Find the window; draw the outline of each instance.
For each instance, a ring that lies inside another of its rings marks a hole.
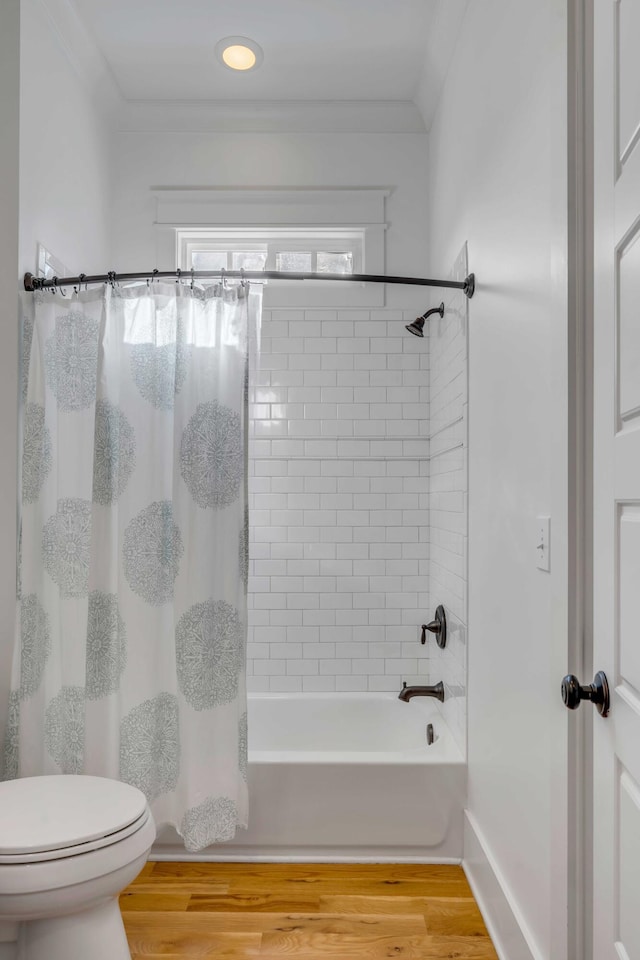
[[[362,272],[363,231],[327,230],[274,230],[269,231],[261,230],[177,230],[177,258],[179,267],[184,270],[269,270],[288,272],[311,272],[348,274]]]
[[[385,220],[384,207],[388,190],[376,188],[273,188],[219,189],[203,188],[181,189],[155,187],[158,264],[172,262],[182,270],[264,270],[323,273],[384,273]],[[265,285],[265,307],[369,307],[384,305],[384,287],[380,284],[271,280]]]

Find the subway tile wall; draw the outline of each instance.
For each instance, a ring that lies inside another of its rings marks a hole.
[[[447,615],[448,639],[445,650],[431,650],[433,680],[442,679],[445,685],[445,701],[440,708],[463,754],[466,750],[467,576],[468,530],[467,519],[468,463],[468,300],[460,291],[454,291],[444,298],[445,314],[442,320],[438,317],[430,325],[429,351],[430,355],[430,545],[429,581],[433,605],[443,604]],[[452,272],[453,279],[462,280],[468,275],[466,246],[457,259]]]
[[[429,682],[435,644],[420,645],[420,626],[432,611],[429,593],[429,338],[418,339],[403,329],[415,313],[391,310],[285,310],[264,312],[259,369],[252,375],[250,438],[250,550],[248,684],[251,691],[396,691],[407,682]]]

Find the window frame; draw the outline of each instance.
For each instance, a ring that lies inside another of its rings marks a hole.
[[[251,249],[252,242],[258,246],[272,237],[279,242],[288,237],[290,250],[294,241],[314,241],[314,251],[341,252],[346,241],[360,242],[354,249],[353,273],[385,274],[385,201],[390,191],[385,188],[237,188],[201,188],[183,189],[156,187],[153,191],[155,198],[158,263],[169,263],[187,272],[191,269],[190,257],[197,244],[226,242],[233,243],[236,249]],[[385,305],[385,288],[383,284],[352,282],[294,281],[287,280],[265,282],[264,308],[376,307]]]

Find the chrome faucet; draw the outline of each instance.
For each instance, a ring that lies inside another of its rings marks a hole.
[[[441,681],[434,685],[414,686],[407,686],[406,682],[403,682],[403,686],[398,698],[405,702],[409,702],[412,697],[421,696],[426,696],[433,697],[443,702],[445,698],[443,681]]]

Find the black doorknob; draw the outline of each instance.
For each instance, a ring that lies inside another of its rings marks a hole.
[[[421,642],[424,644],[426,640],[426,630],[432,632],[436,637],[436,641],[439,647],[443,649],[446,645],[447,634],[445,610],[443,606],[439,605],[436,610],[435,615],[435,619],[427,624],[422,624],[422,631]]]
[[[608,681],[604,672],[598,671],[595,676],[592,684],[582,686],[575,675],[568,675],[563,678],[561,688],[563,702],[567,708],[573,710],[577,708],[582,700],[588,700],[594,704],[601,716],[605,717],[609,714],[610,698]]]

